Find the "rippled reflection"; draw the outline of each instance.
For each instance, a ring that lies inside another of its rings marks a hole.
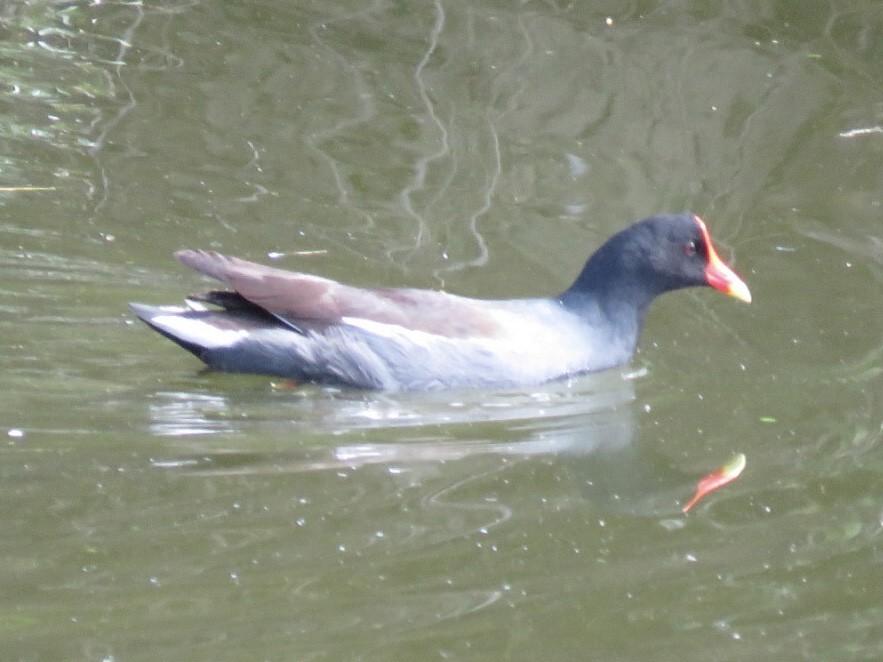
[[[302,435],[319,434],[324,438],[317,444],[292,443],[294,450],[258,455],[248,451],[243,466],[234,466],[236,452],[218,451],[210,440],[196,459],[156,459],[156,466],[194,468],[195,462],[200,470],[230,473],[327,470],[336,467],[456,460],[479,454],[515,455],[586,454],[601,450],[611,451],[627,447],[633,436],[634,377],[612,373],[589,376],[570,382],[545,385],[530,392],[507,391],[413,394],[376,394],[311,390],[317,401],[305,400],[292,392],[290,402],[273,401],[277,411],[273,421],[255,422],[229,415],[243,406],[224,395],[182,392],[157,392],[150,401],[151,433],[171,437],[190,437],[204,435],[228,435],[265,426],[287,426],[293,440]],[[366,432],[379,440],[362,441]],[[340,439],[340,443],[328,446],[327,439]]]

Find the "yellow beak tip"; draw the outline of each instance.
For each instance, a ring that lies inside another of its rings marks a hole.
[[[737,282],[731,283],[728,294],[741,301],[751,304],[752,298],[750,291],[743,281],[735,281]]]

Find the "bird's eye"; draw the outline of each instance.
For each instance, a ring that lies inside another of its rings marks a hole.
[[[685,244],[683,248],[685,254],[689,257],[696,255],[699,249],[698,248],[697,242],[694,240]]]

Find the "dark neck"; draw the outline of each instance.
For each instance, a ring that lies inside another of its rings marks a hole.
[[[586,320],[591,325],[602,324],[624,340],[637,343],[647,310],[653,299],[666,290],[654,288],[652,280],[642,278],[633,265],[640,264],[639,260],[629,259],[628,246],[620,245],[619,236],[614,236],[591,257],[573,284],[560,295],[559,299],[565,307]]]

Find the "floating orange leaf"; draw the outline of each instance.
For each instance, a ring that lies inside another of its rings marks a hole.
[[[700,500],[711,492],[720,488],[736,479],[744,469],[746,465],[746,456],[742,453],[738,453],[729,462],[703,478],[699,482],[695,493],[691,499],[683,506],[682,512],[686,513]]]

